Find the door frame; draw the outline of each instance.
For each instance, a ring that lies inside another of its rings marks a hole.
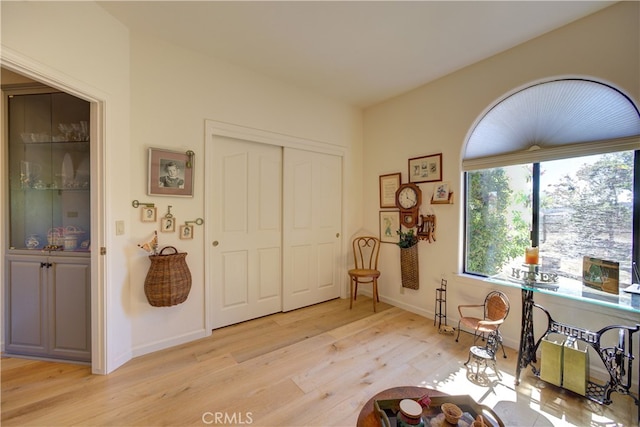
[[[337,145],[274,132],[245,126],[211,120],[205,120],[205,164],[209,164],[215,155],[213,148],[215,137],[227,137],[252,142],[273,145],[285,148],[293,148],[342,157],[342,202],[343,210],[342,214],[340,235],[344,237],[345,226],[344,221],[345,217],[344,212],[346,188],[345,160],[349,149]],[[211,303],[212,291],[209,286],[212,276],[210,263],[205,263],[205,270],[204,274],[205,284],[204,292],[205,300],[205,327],[211,332],[213,323],[213,304]],[[211,245],[214,239],[212,228],[205,223],[205,248],[204,253],[205,259],[210,259],[212,249]],[[340,268],[346,272],[346,266],[347,244],[346,239],[342,238],[342,260]],[[212,214],[213,210],[212,202],[210,197],[205,197],[205,218],[209,218]],[[345,290],[346,282],[345,275],[340,275],[339,286],[341,290],[340,294],[343,299],[346,295]],[[205,167],[204,187],[205,195],[208,191],[207,184],[211,178],[212,171]]]
[[[105,374],[109,373],[106,328],[108,317],[105,258],[101,253],[101,248],[105,247],[105,181],[105,113],[108,96],[95,88],[46,66],[28,59],[10,49],[4,48],[0,57],[2,67],[53,88],[90,102],[91,198],[91,235],[92,239],[91,264],[91,358],[92,374]],[[6,241],[8,230],[8,213],[3,208],[0,212],[0,240]],[[3,146],[0,152],[0,163],[7,165],[6,133],[1,136]],[[0,305],[4,308],[5,278],[1,280]],[[3,184],[0,188],[0,198],[5,201],[8,196],[7,186]],[[4,262],[7,254],[4,245],[0,245],[0,256]],[[3,318],[0,330],[3,344],[5,327]],[[4,115],[4,104],[0,109],[0,115]]]

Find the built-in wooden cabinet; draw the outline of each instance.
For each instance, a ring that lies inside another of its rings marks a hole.
[[[36,356],[82,361],[91,361],[90,294],[90,259],[86,257],[74,257],[26,255],[7,255],[6,307],[6,314],[5,351],[9,354]]]
[[[5,138],[8,156],[6,203],[8,221],[4,283],[5,295],[5,349],[6,353],[87,361],[91,360],[90,317],[90,255],[91,247],[90,206],[90,103],[74,96],[45,87],[18,87],[3,87],[6,129]]]

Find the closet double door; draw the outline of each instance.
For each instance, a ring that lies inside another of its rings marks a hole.
[[[210,275],[210,312],[212,327],[216,328],[283,311],[287,311],[340,297],[339,275],[341,255],[342,179],[342,160],[340,156],[220,136],[216,136],[211,142],[211,155],[207,155],[207,168],[211,168],[207,184],[211,196],[208,222],[211,226]]]

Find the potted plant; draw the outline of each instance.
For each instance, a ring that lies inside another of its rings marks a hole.
[[[418,237],[415,235],[413,227],[406,232],[403,232],[402,229],[398,230],[397,233],[399,236],[399,242],[397,243],[400,248],[407,249],[412,247],[418,243]]]
[[[401,268],[402,286],[411,289],[419,289],[419,281],[418,246],[417,244],[419,240],[413,229],[413,227],[404,233],[401,229],[397,231],[399,238],[398,246],[400,247],[401,263]]]

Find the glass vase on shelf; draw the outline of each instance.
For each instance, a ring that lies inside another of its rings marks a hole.
[[[27,249],[31,249],[31,250],[40,248],[41,245],[40,238],[37,234],[30,234],[25,240],[25,245]]]

